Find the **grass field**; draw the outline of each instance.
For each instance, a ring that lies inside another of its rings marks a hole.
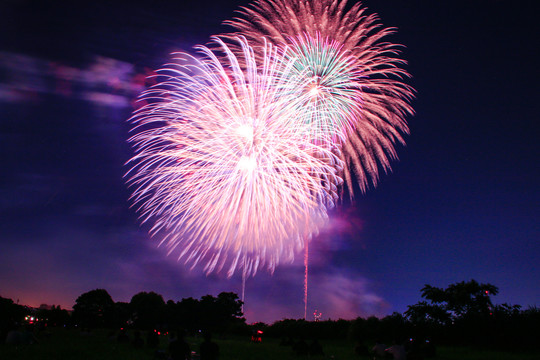
[[[90,335],[83,335],[79,330],[69,329],[54,329],[48,334],[41,334],[38,338],[39,342],[31,345],[22,345],[0,344],[0,360],[72,360],[152,360],[161,358],[166,359],[167,337],[161,336],[158,351],[146,347],[140,348],[135,348],[129,343],[118,343],[113,339],[108,338],[108,331],[96,331]],[[300,359],[293,354],[291,348],[279,345],[279,339],[264,338],[262,343],[251,343],[248,337],[231,337],[215,339],[220,348],[220,360],[285,360]],[[473,350],[466,348],[437,348],[438,356],[434,359],[448,360],[540,360],[540,354],[517,354],[480,350]],[[311,359],[326,359],[343,360],[347,359],[366,360],[370,358],[355,355],[352,342],[344,341],[320,341],[326,356],[315,357]],[[203,340],[199,338],[186,338],[191,348],[195,353],[192,359],[198,359],[199,344]]]

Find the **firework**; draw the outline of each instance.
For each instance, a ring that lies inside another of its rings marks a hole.
[[[307,141],[306,121],[296,121],[298,105],[303,91],[290,81],[295,62],[274,46],[262,44],[257,58],[245,39],[234,40],[240,50],[234,52],[220,40],[216,39],[213,48],[198,46],[198,58],[185,54],[177,54],[175,61],[160,72],[162,81],[141,96],[149,103],[132,116],[135,134],[130,140],[136,153],[130,162],[129,183],[134,188],[133,201],[137,205],[143,221],[153,221],[152,235],[161,234],[161,242],[192,266],[202,262],[207,273],[227,268],[229,277],[239,268],[244,276],[253,275],[263,265],[271,271],[282,261],[290,260],[327,218],[327,209],[337,197],[336,186],[340,181],[337,174],[342,165],[333,148],[325,142]]]
[[[306,106],[307,111],[316,117],[316,129],[322,129],[339,130],[334,138],[342,139],[340,156],[344,163],[343,174],[351,194],[353,193],[353,173],[362,191],[371,184],[376,186],[380,169],[386,172],[390,169],[390,161],[396,158],[395,143],[404,143],[402,135],[409,133],[405,117],[414,112],[409,104],[415,90],[402,81],[410,75],[401,67],[406,62],[398,58],[399,46],[382,40],[395,30],[391,28],[381,28],[376,15],[367,15],[359,2],[347,10],[347,0],[324,0],[314,1],[292,0],[259,0],[239,11],[240,16],[224,23],[234,27],[238,32],[221,35],[225,40],[242,33],[257,50],[267,41],[296,48],[299,63],[310,68],[316,64],[311,56],[319,57],[318,64],[331,64],[338,58],[341,69],[349,71],[346,87],[340,81],[343,71],[332,72],[327,68],[327,84],[332,84],[331,76],[336,75],[339,79],[334,82],[342,85],[327,87],[326,98],[318,102],[317,108]],[[311,74],[317,74],[321,69],[313,68]],[[345,89],[349,94],[343,97]],[[314,76],[315,81],[322,78]],[[334,95],[339,98],[331,100]]]
[[[291,40],[291,46],[285,48],[285,55],[293,64],[289,77],[289,86],[301,93],[300,98],[291,98],[290,101],[295,103],[298,111],[297,121],[301,121],[303,126],[308,129],[311,141],[321,144],[335,144],[344,142],[347,135],[354,127],[355,116],[361,109],[361,75],[357,70],[352,57],[342,50],[340,45],[335,42],[330,42],[318,36],[313,38],[306,34]]]

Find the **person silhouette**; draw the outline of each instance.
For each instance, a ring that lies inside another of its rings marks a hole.
[[[303,338],[302,336],[293,346],[293,350],[297,356],[305,356],[309,354],[309,347],[308,345]]]
[[[373,359],[384,359],[386,356],[386,345],[379,340],[377,340],[375,345],[374,346],[371,351],[373,355]]]
[[[140,348],[144,346],[144,341],[141,336],[141,334],[139,330],[136,330],[134,333],[134,337],[132,341],[132,345],[137,348]]]
[[[324,356],[324,352],[322,347],[316,338],[315,338],[309,346],[309,355],[312,356]]]
[[[172,339],[169,344],[169,354],[171,360],[191,360],[191,354],[190,347],[184,339],[184,333],[181,331],[179,331],[177,337]]]
[[[400,343],[398,341],[394,340],[391,346],[387,349],[386,350],[387,353],[391,354],[393,359],[396,360],[406,360],[407,357],[406,352],[404,346]]]
[[[147,334],[147,338],[146,343],[148,347],[153,348],[157,348],[159,345],[159,336],[156,330],[149,330]]]
[[[201,344],[200,349],[200,360],[217,360],[219,356],[219,347],[216,343],[212,341],[210,332],[206,332],[204,335],[204,340]]]
[[[130,339],[127,333],[127,329],[123,328],[122,327],[117,337],[117,342],[122,343],[126,343],[130,342]]]

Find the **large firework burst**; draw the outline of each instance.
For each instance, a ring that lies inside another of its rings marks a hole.
[[[340,127],[346,134],[346,140],[340,144],[342,149],[340,156],[344,162],[343,175],[352,195],[354,174],[362,191],[371,184],[376,185],[380,169],[386,172],[390,169],[390,161],[396,158],[395,143],[404,143],[402,135],[409,131],[404,117],[414,113],[409,103],[415,91],[402,80],[410,76],[401,66],[406,62],[397,57],[400,46],[383,40],[388,35],[395,31],[391,28],[381,28],[376,15],[367,15],[359,2],[347,9],[347,0],[259,0],[239,11],[240,16],[225,22],[235,28],[237,32],[221,35],[226,39],[242,34],[258,50],[266,41],[280,45],[286,45],[297,49],[298,61],[309,66],[315,65],[309,58],[315,54],[319,57],[319,63],[331,63],[338,59],[346,59],[344,67],[350,70],[352,65],[353,83],[347,86],[349,94],[339,100],[340,112],[335,112],[332,108],[336,103],[332,98],[333,94],[343,95],[343,85],[335,91],[329,91],[334,86],[327,87],[327,96],[317,103],[316,113],[329,119],[320,123],[335,124],[338,114],[343,122]],[[322,52],[315,50],[324,48],[324,44],[332,44],[333,51]],[[333,74],[327,73],[328,80]],[[315,67],[311,73],[317,74]]]
[[[179,53],[174,62],[161,71],[162,81],[142,95],[150,104],[135,113],[131,120],[135,125],[135,135],[130,139],[137,153],[130,162],[129,182],[134,189],[133,199],[145,221],[153,219],[152,234],[162,234],[162,243],[193,266],[204,262],[206,273],[226,268],[230,277],[239,267],[245,275],[252,275],[263,265],[272,271],[280,261],[290,260],[327,218],[326,210],[336,198],[336,185],[340,180],[335,173],[343,166],[327,142],[306,141],[306,122],[296,121],[298,102],[302,97],[302,89],[292,86],[290,80],[294,64],[275,47],[262,44],[257,59],[245,39],[235,39],[240,51],[234,53],[222,41],[215,39],[216,50],[198,46],[200,59]]]

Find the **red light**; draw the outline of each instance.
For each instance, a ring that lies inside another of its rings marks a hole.
[[[257,330],[257,334],[263,334],[263,331],[259,330]]]

